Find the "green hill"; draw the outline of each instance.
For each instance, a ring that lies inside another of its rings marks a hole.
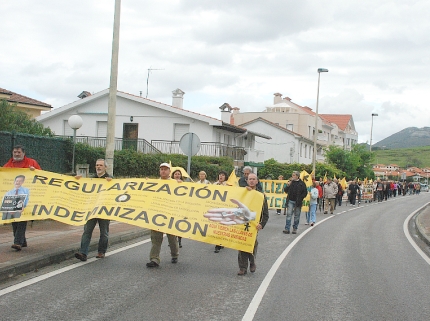
[[[414,166],[419,168],[430,167],[430,146],[425,146],[421,147],[406,148],[396,149],[385,149],[375,150],[372,148],[374,155],[373,164],[382,164],[386,165],[391,164],[395,164],[402,168]]]
[[[425,146],[430,146],[430,127],[416,128],[418,127],[408,127],[372,145],[372,149],[377,148],[385,149],[386,148],[390,149],[407,148]]]

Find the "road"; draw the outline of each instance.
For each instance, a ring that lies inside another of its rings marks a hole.
[[[41,272],[43,280],[23,278],[15,284],[0,290],[0,320],[243,320],[430,320],[430,264],[411,245],[404,232],[404,222],[411,213],[430,201],[430,192],[417,196],[402,197],[376,204],[363,204],[359,207],[339,207],[334,215],[318,215],[319,223],[313,227],[305,226],[303,214],[298,235],[286,235],[282,233],[285,217],[276,215],[273,210],[267,226],[260,234],[256,273],[237,277],[237,252],[226,248],[216,255],[211,245],[184,240],[178,264],[170,264],[167,239],[163,244],[161,267],[154,269],[146,268],[150,246],[148,239],[125,248],[112,249],[104,260],[91,259],[85,262],[72,261]]]

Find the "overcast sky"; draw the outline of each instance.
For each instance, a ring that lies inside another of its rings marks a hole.
[[[148,98],[171,105],[173,89],[180,88],[185,92],[183,108],[220,118],[219,106],[226,102],[242,111],[261,111],[273,103],[273,93],[279,92],[297,104],[315,109],[317,92],[318,68],[327,68],[330,72],[321,74],[319,113],[352,114],[360,142],[370,141],[371,113],[380,114],[374,118],[373,143],[410,126],[430,126],[430,114],[427,100],[430,87],[430,1],[398,0],[300,0],[216,0],[122,0],[119,63],[118,90],[138,95],[141,90],[146,97],[148,68],[159,69],[150,73]],[[84,90],[95,93],[109,87],[110,64],[113,26],[114,0],[77,0],[69,1],[47,0],[2,1],[0,25],[0,71],[0,87],[34,98],[58,107],[77,100],[76,96]]]

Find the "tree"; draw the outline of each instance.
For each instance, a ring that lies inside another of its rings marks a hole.
[[[53,136],[54,134],[49,128],[45,128],[42,124],[33,119],[26,113],[16,108],[16,104],[11,104],[4,99],[0,101],[0,131],[7,131],[11,132],[14,131],[16,132],[42,136]]]
[[[370,164],[373,159],[373,153],[366,150],[364,146],[356,144],[352,147],[351,151],[345,150],[339,147],[332,145],[325,149],[325,156],[328,163],[335,165],[335,167],[346,173],[347,178],[353,179],[357,177],[361,179],[368,178],[375,178]]]

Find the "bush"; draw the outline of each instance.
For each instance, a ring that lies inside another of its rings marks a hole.
[[[178,154],[144,154],[128,149],[117,151],[114,152],[114,175],[117,177],[159,177],[159,165],[164,162],[171,162],[172,166],[178,166],[187,169],[187,156]],[[218,172],[223,170],[229,173],[234,169],[232,158],[226,157],[195,156],[191,158],[191,176],[194,180],[198,178],[198,173],[203,169],[207,174],[207,179],[211,181],[216,181],[218,176]],[[96,160],[105,157],[105,148],[93,148],[85,144],[76,143],[75,164],[81,163],[90,165],[90,172],[94,172],[95,164]]]

